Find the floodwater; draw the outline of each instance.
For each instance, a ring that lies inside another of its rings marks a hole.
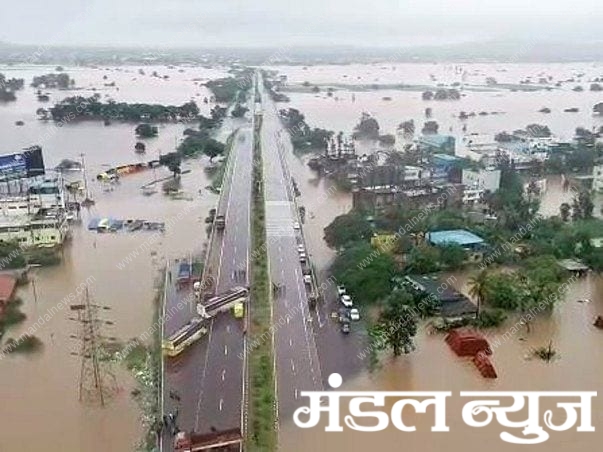
[[[282,451],[331,450],[398,450],[401,446],[423,450],[474,448],[487,443],[491,450],[505,452],[512,448],[498,438],[498,427],[483,429],[465,427],[460,417],[459,390],[598,390],[603,379],[603,334],[592,327],[593,316],[603,313],[603,282],[591,276],[573,285],[550,318],[538,319],[529,335],[522,330],[494,351],[493,361],[500,378],[484,381],[471,363],[454,356],[440,336],[429,336],[421,329],[415,353],[394,360],[384,356],[381,368],[370,374],[367,370],[343,385],[344,390],[450,390],[454,395],[448,404],[449,433],[427,433],[432,417],[408,413],[407,424],[416,423],[419,432],[404,434],[393,429],[382,433],[319,433],[317,429],[303,430],[286,423],[280,433]],[[209,183],[202,166],[207,160],[192,160],[182,166],[193,171],[182,176],[183,189],[193,200],[170,200],[159,194],[144,198],[138,187],[154,178],[169,176],[164,169],[124,177],[112,192],[93,181],[90,188],[96,204],[83,214],[83,225],[73,227],[73,239],[60,266],[36,271],[37,304],[30,284],[19,289],[28,319],[7,336],[17,336],[92,276],[90,290],[96,302],[112,307],[105,315],[116,323],[105,332],[124,341],[142,334],[151,326],[155,281],[165,258],[199,252],[206,235],[203,219],[217,198],[201,188]],[[77,334],[77,325],[68,319],[69,313],[61,310],[35,332],[44,343],[44,350],[36,355],[7,357],[0,362],[0,384],[2,388],[0,450],[99,451],[131,451],[141,434],[140,411],[130,395],[135,382],[123,371],[117,370],[119,392],[104,410],[80,404],[77,398],[79,359],[69,353],[77,348],[70,335]],[[477,116],[467,121],[469,132],[495,132],[523,127],[532,122],[546,123],[559,135],[569,134],[577,126],[601,125],[601,119],[592,117],[590,107],[603,96],[592,92],[575,93],[569,84],[557,92],[516,93],[471,91],[459,102],[423,102],[419,92],[357,92],[353,103],[350,92],[336,91],[334,99],[320,95],[291,93],[291,106],[301,109],[311,125],[350,132],[363,111],[371,111],[379,121],[384,133],[393,133],[399,121],[414,118],[420,125],[428,105],[445,133],[451,125],[454,133],[460,133],[460,122],[452,116],[460,111],[505,111],[497,116]],[[36,110],[73,93],[53,90],[48,104],[38,103],[31,87],[25,87],[15,103],[0,104],[1,153],[9,153],[34,144],[42,144],[47,167],[55,166],[63,158],[75,159],[84,152],[90,179],[109,166],[153,158],[172,149],[188,124],[161,125],[158,138],[147,140],[147,152],[142,158],[134,153],[134,125],[114,123],[107,128],[99,122],[73,123],[60,127],[34,119]],[[196,68],[177,69],[142,67],[147,75],[139,76],[137,67],[116,68],[65,68],[87,96],[93,94],[92,87],[116,100],[181,104],[194,97],[205,114],[211,107],[201,102],[208,93],[193,80],[224,76],[224,71]],[[305,164],[307,158],[289,157],[290,169],[302,192],[301,203],[307,210],[305,227],[308,250],[319,270],[324,271],[335,254],[323,243],[323,229],[335,217],[351,209],[351,195],[337,191],[327,180],[318,180]],[[457,80],[454,66],[422,65],[368,66],[279,67],[293,81],[317,83],[345,83],[354,76],[363,78],[347,83],[429,83],[429,73],[440,81]],[[602,66],[576,65],[467,65],[466,83],[476,83],[491,75],[501,82],[517,82],[529,75],[550,74],[558,81],[582,72],[600,77]],[[161,239],[146,247],[148,233],[95,234],[85,229],[91,215],[168,221],[175,219]],[[598,447],[599,433],[557,433],[543,446],[535,446],[535,450]],[[565,196],[557,180],[551,181],[543,200],[543,212],[554,215]],[[549,364],[525,358],[533,347],[545,346],[552,340],[561,357]],[[50,72],[54,68],[10,67],[0,69],[6,76],[25,76],[27,85],[32,76]],[[593,424],[603,429],[603,407],[597,398],[593,412]],[[576,106],[581,108],[580,114],[563,113],[561,109]],[[153,70],[170,76],[169,81],[150,76]],[[536,112],[544,105],[554,110],[549,116]],[[116,265],[136,250],[122,270]],[[578,298],[591,298],[592,304],[575,303]],[[459,289],[468,275],[458,274]],[[26,122],[22,128],[13,125],[18,119]],[[117,87],[103,87],[114,80]]]
[[[40,105],[31,86],[18,93],[17,102],[0,105],[1,153],[10,153],[34,144],[43,145],[46,168],[52,168],[64,158],[79,159],[79,154],[84,152],[92,197],[97,204],[82,211],[82,223],[72,227],[73,239],[64,251],[64,260],[59,266],[35,270],[36,302],[31,284],[20,288],[16,294],[24,300],[23,309],[28,319],[6,335],[14,338],[24,332],[68,295],[76,297],[86,283],[95,302],[110,307],[102,316],[115,323],[103,332],[124,342],[146,332],[152,325],[156,280],[166,259],[201,252],[206,234],[203,220],[218,198],[203,188],[210,182],[203,168],[208,159],[185,161],[181,169],[192,171],[181,178],[186,200],[171,200],[159,192],[149,197],[142,195],[139,186],[170,175],[164,168],[122,177],[112,191],[95,181],[95,175],[113,165],[155,159],[161,151],[165,153],[173,150],[184,129],[195,124],[160,125],[159,137],[147,140],[147,153],[141,156],[134,153],[134,125],[114,123],[107,127],[100,122],[71,123],[59,128],[51,122],[37,121],[35,111]],[[83,451],[132,451],[142,432],[139,409],[129,392],[136,386],[133,379],[120,365],[114,368],[117,377],[118,393],[103,410],[78,402],[79,358],[70,354],[78,349],[77,344],[70,336],[78,334],[78,325],[68,318],[73,316],[65,309],[51,316],[34,334],[45,343],[42,352],[29,356],[10,356],[0,361],[0,384],[3,402],[0,407],[0,451],[18,450],[76,452]],[[202,97],[209,93],[198,87],[192,79],[224,76],[222,71],[185,68],[185,74],[165,68],[143,68],[148,75],[154,70],[172,75],[169,81],[137,75],[138,67],[114,69],[65,69],[81,86],[102,86],[104,74],[120,88],[111,92],[111,97],[118,100],[182,104],[199,92]],[[136,218],[169,222],[166,232],[157,239],[150,232],[97,234],[86,229],[89,219],[94,216],[109,216],[117,218]],[[25,77],[28,85],[33,75],[51,72],[53,68],[13,68],[0,68],[8,76]],[[74,93],[52,90],[52,102]],[[199,100],[199,106],[206,115],[210,107]],[[80,172],[68,176],[73,180],[81,179]],[[15,127],[15,120],[24,120],[25,126]]]
[[[327,433],[317,428],[302,430],[290,422],[283,425],[280,432],[280,449],[288,452],[348,450],[397,450],[402,449],[428,451],[477,449],[487,443],[489,450],[497,452],[515,451],[517,446],[502,441],[498,436],[503,429],[495,423],[486,428],[478,429],[466,426],[460,417],[464,400],[459,397],[459,391],[500,390],[596,391],[603,387],[603,334],[592,325],[595,317],[603,313],[603,277],[590,275],[573,283],[550,316],[544,316],[535,321],[529,335],[523,327],[507,341],[501,339],[517,320],[510,318],[504,326],[489,333],[491,345],[495,347],[492,361],[498,373],[497,380],[484,380],[470,360],[456,357],[440,335],[428,335],[423,327],[416,339],[417,349],[414,353],[394,359],[383,355],[379,368],[373,372],[366,371],[343,383],[342,390],[372,391],[376,390],[405,391],[452,390],[447,409],[448,433],[430,433],[434,413],[416,416],[411,409],[403,412],[406,425],[417,425],[417,433],[403,433],[392,427],[378,433],[355,432],[345,427],[343,433]],[[603,119],[591,116],[592,105],[603,100],[601,93],[571,91],[576,84],[568,84],[556,92],[514,93],[509,91],[493,92],[469,92],[461,101],[423,102],[419,92],[355,92],[355,102],[350,91],[336,91],[333,99],[321,94],[288,93],[292,102],[280,104],[280,108],[299,108],[311,126],[343,131],[349,134],[363,111],[368,111],[378,119],[383,133],[394,133],[398,122],[414,118],[416,124],[422,124],[425,107],[433,107],[433,118],[439,122],[444,134],[452,126],[454,134],[460,134],[460,122],[452,116],[461,111],[500,111],[506,113],[494,116],[477,116],[467,121],[468,132],[489,133],[520,128],[534,122],[548,124],[556,135],[570,139],[577,126],[603,126]],[[289,156],[289,165],[302,193],[300,202],[308,211],[304,227],[310,255],[320,271],[325,271],[335,255],[322,241],[324,225],[351,208],[351,196],[336,190],[328,180],[316,178],[306,165],[308,157]],[[348,66],[276,67],[291,83],[390,83],[429,84],[429,74],[435,74],[438,81],[456,81],[454,66],[426,65],[397,65],[395,71],[382,65],[362,66]],[[557,80],[567,79],[581,72],[589,73],[584,78],[601,76],[603,66],[583,65],[466,65],[466,83],[483,83],[485,76],[495,76],[500,83],[517,83],[529,75],[550,74]],[[532,447],[536,450],[561,451],[599,447],[603,425],[603,402],[598,397],[593,404],[593,423],[598,429],[597,433],[553,432],[546,443]],[[541,200],[541,214],[558,215],[560,203],[571,201],[572,193],[562,189],[559,177],[550,177]],[[548,346],[550,341],[560,355],[551,364],[529,358],[534,348]],[[455,286],[466,293],[469,273],[457,273]],[[594,214],[600,216],[602,197],[596,196]],[[562,113],[563,108],[580,107],[580,114]],[[554,112],[547,116],[536,111],[548,105]],[[552,400],[543,403],[542,411],[552,407]],[[386,413],[396,400],[386,401]],[[393,101],[383,101],[381,96],[391,96]],[[577,303],[586,297],[592,303]],[[579,83],[588,89],[589,83]],[[342,408],[342,420],[347,408]]]

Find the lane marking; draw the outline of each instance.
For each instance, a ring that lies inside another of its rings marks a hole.
[[[223,382],[225,379],[226,370],[224,369],[223,369],[221,374],[221,378]]]
[[[228,348],[226,344],[224,347],[224,354],[227,355],[228,355]]]
[[[219,404],[219,410],[222,411],[223,407],[224,400],[222,399],[220,399]]]

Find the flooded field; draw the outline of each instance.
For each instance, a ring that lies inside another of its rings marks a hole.
[[[64,261],[57,267],[36,270],[37,304],[30,284],[19,289],[17,295],[23,299],[27,320],[7,336],[17,336],[92,275],[91,292],[97,302],[111,307],[107,314],[115,323],[108,331],[122,341],[141,335],[150,327],[154,309],[155,281],[166,258],[199,252],[206,237],[203,219],[218,197],[203,189],[209,182],[202,159],[185,162],[182,169],[192,171],[182,176],[182,187],[190,200],[172,200],[159,193],[147,198],[140,193],[140,186],[154,179],[169,175],[166,169],[126,176],[110,192],[94,181],[90,189],[97,204],[82,213],[83,223],[73,227],[73,239],[64,252]],[[440,336],[428,336],[422,328],[415,353],[393,360],[384,357],[381,368],[344,383],[344,389],[361,390],[475,390],[598,390],[603,379],[603,335],[591,325],[595,315],[603,314],[603,279],[592,275],[574,284],[550,317],[537,320],[530,335],[522,331],[494,350],[493,360],[500,377],[494,381],[483,380],[470,362],[455,357]],[[134,380],[122,370],[117,370],[120,392],[104,410],[81,405],[77,400],[78,358],[70,354],[76,347],[70,336],[78,330],[64,310],[47,321],[35,334],[45,343],[42,351],[29,357],[15,356],[0,360],[0,386],[4,388],[0,414],[0,450],[100,451],[131,451],[141,434],[140,411],[130,395]],[[180,104],[194,98],[205,115],[211,107],[202,101],[209,93],[193,81],[225,76],[224,70],[154,67],[144,66],[145,76],[138,74],[139,67],[66,69],[83,91],[51,91],[51,103],[41,104],[30,86],[17,93],[18,101],[0,105],[1,153],[13,152],[34,144],[42,145],[47,168],[55,166],[64,158],[76,159],[85,152],[89,178],[113,165],[151,159],[173,150],[187,124],[160,125],[158,138],[146,140],[148,152],[141,157],[134,153],[134,124],[83,122],[60,127],[36,119],[35,110],[73,94],[92,95],[94,86],[103,98],[127,101]],[[591,116],[592,105],[603,100],[603,95],[588,91],[588,82],[576,83],[585,86],[585,92],[573,92],[573,82],[551,92],[470,91],[459,101],[422,101],[420,91],[390,91],[364,92],[336,91],[333,98],[320,94],[288,93],[292,101],[279,106],[300,108],[310,125],[350,133],[364,110],[377,117],[383,133],[394,133],[399,123],[410,118],[422,125],[425,107],[431,107],[443,133],[461,134],[461,123],[455,116],[461,111],[502,111],[500,115],[476,116],[467,121],[468,132],[494,133],[523,127],[532,122],[547,124],[555,134],[568,139],[577,126],[603,126],[603,119]],[[393,429],[379,435],[351,432],[327,434],[286,425],[281,432],[281,449],[288,452],[315,450],[396,450],[403,446],[424,451],[450,449],[461,450],[482,442],[495,452],[509,452],[512,446],[500,442],[494,429],[469,429],[461,421],[458,395],[448,405],[450,433],[433,434],[426,432],[432,417],[409,415],[408,424],[416,422],[419,432],[405,435]],[[431,84],[461,81],[457,67],[445,65],[353,65],[347,66],[277,67],[293,83],[392,83]],[[334,254],[323,242],[323,227],[351,208],[351,195],[337,191],[327,180],[318,180],[301,157],[289,156],[289,166],[302,194],[299,202],[307,208],[305,231],[310,257],[320,270],[326,270]],[[516,83],[528,76],[551,75],[556,82],[585,72],[584,80],[603,74],[603,65],[552,65],[465,65],[466,84],[483,84],[485,76],[493,76],[501,83]],[[174,221],[160,241],[142,249],[149,233],[96,234],[85,229],[89,219],[96,216]],[[571,445],[578,450],[598,447],[599,432],[590,434],[558,434],[533,450],[563,451]],[[572,196],[561,190],[559,180],[552,178],[541,209],[544,215],[557,214],[559,204]],[[552,340],[561,357],[550,364],[525,359],[531,348],[545,345]],[[53,68],[27,67],[0,67],[8,77],[25,77],[27,86],[32,76],[51,72]],[[593,424],[603,425],[603,406],[598,398],[593,409]],[[549,116],[536,112],[545,105],[553,109]],[[462,288],[468,275],[458,274],[458,288]],[[580,113],[563,113],[568,107],[580,107]],[[593,302],[579,305],[575,300],[588,297]],[[170,79],[149,76],[154,71]],[[21,128],[14,125],[19,119],[26,123]],[[103,85],[115,81],[115,88]],[[505,333],[505,326],[495,336]]]
[[[0,128],[3,138],[1,150],[5,154],[36,143],[42,145],[47,168],[52,168],[64,158],[79,160],[79,153],[85,153],[90,189],[95,205],[82,211],[82,223],[72,227],[73,240],[65,247],[63,262],[58,266],[34,271],[38,302],[34,303],[32,284],[19,288],[17,295],[25,301],[22,308],[28,320],[8,332],[7,337],[18,336],[70,294],[76,295],[82,284],[88,285],[95,302],[112,308],[104,316],[115,323],[104,332],[123,341],[139,336],[150,328],[154,311],[155,283],[166,258],[200,253],[206,236],[204,218],[217,201],[217,196],[203,189],[210,182],[204,169],[207,159],[190,160],[183,163],[182,170],[192,172],[182,175],[182,189],[187,200],[173,200],[161,194],[161,183],[157,184],[160,192],[148,197],[141,193],[140,186],[171,174],[163,168],[125,176],[110,190],[94,180],[95,174],[117,164],[156,159],[159,153],[172,151],[188,124],[162,125],[157,138],[147,140],[147,152],[142,157],[134,153],[134,124],[113,124],[107,127],[97,121],[75,123],[59,128],[52,123],[35,120],[35,111],[39,106],[30,87],[18,92],[17,102],[0,105]],[[120,365],[115,368],[119,392],[105,409],[94,408],[78,403],[79,358],[70,354],[77,350],[77,343],[70,336],[78,333],[77,324],[68,318],[73,316],[64,309],[51,317],[34,333],[45,343],[42,352],[29,356],[11,356],[0,361],[0,385],[6,389],[0,413],[3,423],[0,429],[0,450],[104,451],[132,451],[141,434],[140,410],[130,394],[136,382]],[[209,94],[189,80],[151,80],[146,82],[121,79],[127,70],[135,74],[138,68],[120,68],[119,71],[67,70],[79,85],[100,86],[104,72],[115,76],[120,90],[111,94],[115,99],[182,104],[197,92]],[[148,241],[153,232],[99,234],[86,229],[90,218],[105,216],[124,219],[135,218],[168,222],[168,227],[159,240]],[[1,68],[0,72],[26,78],[26,86],[32,75],[51,72],[53,68],[20,70]],[[220,76],[220,72],[197,69],[185,77]],[[53,91],[53,101],[74,93]],[[25,127],[15,127],[13,122],[18,119],[25,120]],[[67,177],[75,180],[82,179],[79,172]],[[157,67],[160,73],[166,72],[187,75]],[[203,102],[198,100],[201,110],[205,111]]]

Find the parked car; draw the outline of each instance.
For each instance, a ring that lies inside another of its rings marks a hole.
[[[356,308],[351,308],[349,312],[349,316],[352,321],[357,321],[360,319],[359,310]]]
[[[304,283],[308,284],[309,286],[312,282],[312,278],[311,275],[304,275],[303,277]]]
[[[303,244],[299,244],[297,250],[298,248],[298,252],[301,253],[305,252],[305,249]]]
[[[346,290],[344,286],[342,285],[338,285],[337,287],[338,295],[340,296],[346,294]]]
[[[296,230],[300,230],[301,228],[300,223],[296,221],[296,222],[293,223],[293,229]]]
[[[347,321],[341,323],[341,332],[345,334],[349,334],[350,332],[350,325],[349,321]]]
[[[305,262],[306,260],[306,254],[304,253],[299,253],[299,258],[301,262]]]
[[[351,297],[348,295],[345,294],[340,297],[340,299],[342,304],[346,307],[350,308],[354,305],[353,304]]]

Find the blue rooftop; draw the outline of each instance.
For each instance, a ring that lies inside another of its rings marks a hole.
[[[430,232],[427,234],[427,238],[430,243],[434,245],[439,245],[454,244],[462,246],[473,246],[485,243],[483,239],[467,230],[458,229],[456,230],[449,230]]]

